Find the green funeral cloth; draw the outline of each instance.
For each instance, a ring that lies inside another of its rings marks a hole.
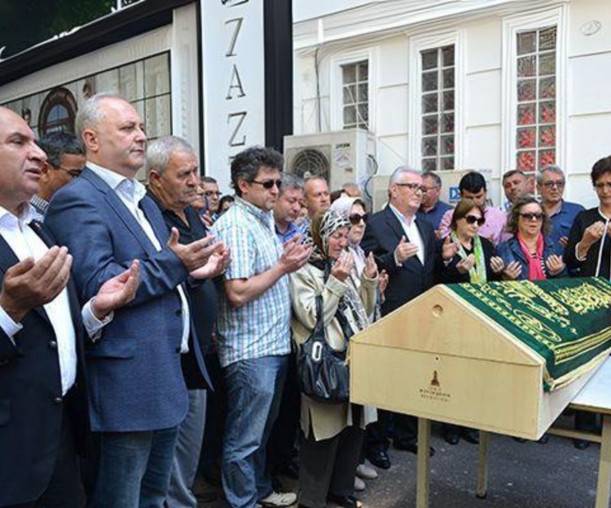
[[[515,337],[545,358],[546,366],[543,382],[545,391],[549,391],[564,385],[594,366],[599,358],[611,349],[611,283],[604,278],[567,278],[538,281],[510,281],[479,284],[451,284],[446,286],[470,304],[500,325]]]

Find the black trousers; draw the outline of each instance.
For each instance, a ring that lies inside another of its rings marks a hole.
[[[391,412],[382,410],[378,410],[378,420],[368,425],[367,430],[365,449],[367,454],[373,454],[380,450],[387,451],[389,446],[389,439],[392,438],[395,443],[399,442],[404,443],[410,442],[417,443],[417,436],[418,422],[416,417]],[[389,433],[390,424],[394,424],[392,436]]]
[[[301,393],[298,385],[296,361],[296,355],[293,351],[288,358],[287,373],[278,415],[271,433],[267,446],[267,468],[273,475],[287,466],[296,456],[296,442],[298,435],[300,416]]]
[[[214,391],[207,391],[206,412],[206,417],[204,435],[200,457],[199,468],[199,472],[204,474],[212,468],[220,465],[223,443],[223,438],[225,421],[227,410],[227,400],[224,376],[220,364],[217,353],[215,352],[206,354],[205,360],[208,371],[214,386]]]
[[[7,508],[80,508],[85,506],[85,498],[79,468],[72,427],[68,413],[64,409],[62,417],[62,423],[59,448],[55,466],[49,484],[39,499],[31,503],[13,505]]]
[[[365,432],[358,426],[361,406],[353,406],[353,420],[358,425],[345,428],[340,434],[329,439],[318,441],[314,440],[312,431],[308,437],[303,436],[299,452],[300,467],[299,474],[299,482],[300,488],[299,501],[300,505],[310,508],[321,508],[327,505],[327,497],[328,493],[344,496],[354,495],[354,478],[359,461]]]

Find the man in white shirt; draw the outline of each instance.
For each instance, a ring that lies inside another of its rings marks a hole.
[[[80,177],[58,191],[51,202],[45,221],[58,240],[69,247],[75,260],[73,276],[81,301],[86,301],[108,277],[124,271],[127,260],[134,257],[140,260],[140,287],[132,304],[117,314],[93,348],[87,352],[87,366],[91,424],[100,452],[91,505],[95,507],[138,506],[162,507],[167,493],[178,426],[184,420],[188,406],[187,390],[181,366],[183,353],[198,365],[204,384],[211,385],[192,329],[188,303],[182,284],[192,272],[206,264],[209,257],[224,246],[210,235],[189,244],[179,244],[176,228],[170,235],[158,208],[135,177],[145,161],[146,137],[142,120],[134,107],[120,96],[98,93],[80,106],[75,129],[85,145],[87,164]]]
[[[83,323],[94,339],[102,327],[110,321],[112,311],[129,303],[135,295],[138,284],[138,263],[134,262],[127,270],[103,284],[95,296],[82,308],[82,322],[74,288],[69,283],[72,258],[65,247],[52,246],[53,240],[39,223],[30,223],[34,212],[28,202],[37,191],[46,155],[35,143],[34,134],[22,118],[7,108],[0,107],[0,277],[2,281],[0,292],[0,451],[0,506],[77,506],[82,492],[74,444],[76,437],[82,437],[88,429],[82,367]]]
[[[399,167],[392,173],[389,183],[389,203],[387,207],[371,216],[368,221],[364,237],[361,245],[367,255],[372,251],[380,270],[384,269],[390,275],[381,314],[386,315],[427,290],[433,285],[433,275],[435,244],[436,238],[432,223],[417,216],[426,188],[420,173],[407,167]],[[366,442],[366,457],[375,465],[382,468],[391,467],[387,451],[389,444],[387,430],[390,413],[379,410],[378,422],[368,425]],[[395,421],[393,441],[396,448],[417,453],[415,418],[394,414]]]

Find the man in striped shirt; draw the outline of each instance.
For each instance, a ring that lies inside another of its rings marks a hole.
[[[269,475],[265,473],[265,446],[276,416],[281,397],[290,347],[290,305],[288,280],[286,275],[299,269],[306,263],[312,249],[301,244],[299,235],[282,245],[275,234],[272,210],[276,202],[281,184],[282,155],[271,149],[252,146],[236,156],[231,165],[231,179],[237,196],[235,205],[219,218],[214,227],[215,234],[231,251],[232,261],[224,276],[224,283],[219,302],[218,323],[219,359],[225,375],[228,402],[222,464],[223,485],[227,500],[232,507],[253,507],[258,503],[265,506],[289,506],[296,501],[295,493],[274,493]]]

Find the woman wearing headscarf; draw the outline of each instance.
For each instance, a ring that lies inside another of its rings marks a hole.
[[[358,197],[342,196],[332,202],[330,209],[337,212],[351,223],[348,235],[348,251],[353,255],[354,265],[351,276],[356,287],[360,287],[360,282],[366,263],[366,255],[360,244],[364,235],[367,217],[365,201]],[[371,480],[379,477],[376,469],[366,464],[363,452],[356,471],[355,486],[356,491],[365,490],[366,486],[363,480]],[[370,320],[374,321],[380,317],[380,306],[383,300],[383,294],[388,282],[388,276],[383,269],[378,275],[378,289],[376,293],[376,306]]]
[[[291,325],[294,340],[299,345],[305,342],[313,331],[317,321],[316,302],[317,295],[322,295],[325,332],[327,343],[334,351],[346,352],[350,336],[366,327],[374,307],[378,274],[376,265],[372,256],[367,257],[358,289],[351,276],[354,265],[353,255],[347,251],[350,222],[334,211],[329,210],[315,215],[311,224],[311,234],[315,249],[309,263],[290,277],[293,315]],[[354,480],[362,445],[365,425],[376,418],[375,409],[352,404],[348,402],[332,403],[318,402],[302,394],[301,411],[301,424],[303,438],[299,454],[300,463],[299,482],[300,486],[299,505],[308,508],[324,507],[329,500],[342,507],[355,508],[361,505],[354,496]]]

